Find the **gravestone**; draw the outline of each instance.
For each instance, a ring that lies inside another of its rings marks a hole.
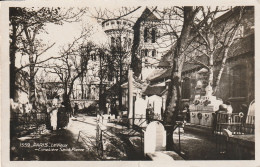
[[[135,102],[135,110],[134,110],[136,115],[145,115],[146,114],[147,102],[147,101],[142,98],[137,97],[136,101]]]
[[[144,154],[151,153],[153,153],[157,151],[165,151],[166,149],[166,132],[163,125],[159,122],[158,121],[154,121],[149,124],[148,125],[144,134]]]
[[[162,104],[163,100],[162,102],[162,97],[155,95],[148,97],[149,104],[151,104],[153,106],[154,110],[154,114],[159,115],[161,114],[161,110],[163,103]]]
[[[255,114],[255,101],[254,100],[250,103],[247,115],[246,123],[249,124],[255,124],[255,120],[251,118],[254,118]]]

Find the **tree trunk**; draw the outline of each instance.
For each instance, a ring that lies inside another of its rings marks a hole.
[[[29,71],[30,69],[29,73],[30,77],[29,82],[29,102],[32,103],[33,108],[36,109],[36,105],[35,103],[36,99],[35,92],[35,76],[34,65],[31,64],[29,67]],[[33,59],[32,55],[30,55],[30,64],[32,60]]]
[[[72,92],[73,88],[73,86],[70,86],[69,89],[70,89],[68,92],[68,83],[66,82],[65,81],[64,88],[63,101],[67,112],[71,114],[72,109],[70,101],[70,96]],[[72,83],[71,83],[72,85],[74,84]]]
[[[209,55],[209,72],[208,85],[213,86],[214,76],[214,70],[213,61],[214,63],[213,56],[214,56],[212,51]]]
[[[131,121],[132,118],[132,121],[134,117],[133,106],[133,73],[131,67],[128,72],[128,118],[131,120],[127,123],[129,123],[129,127],[132,127],[134,123],[135,122]]]
[[[16,78],[15,61],[16,56],[15,58],[15,56],[17,49],[16,43],[17,39],[16,37],[17,33],[17,28],[14,22],[11,23],[13,32],[12,33],[11,40],[12,40],[10,44],[10,98],[14,99],[15,97],[16,87],[15,82]]]
[[[180,81],[180,77],[178,73],[176,72],[175,71],[172,75],[172,80],[169,86],[168,91],[168,95],[167,99],[166,104],[167,105],[164,120],[165,125],[167,134],[166,145],[166,150],[173,150],[173,132],[174,128],[180,108],[181,92]]]
[[[83,76],[82,74],[81,81],[81,90],[82,94],[81,95],[81,99],[84,99],[85,97],[84,89],[83,80]]]
[[[139,52],[138,54],[138,50],[140,50],[140,41],[141,37],[140,39],[141,34],[140,29],[141,25],[140,20],[137,20],[137,21],[134,28],[134,36],[133,43],[131,51],[132,55],[131,56],[131,62],[130,66],[133,70],[133,75],[137,77],[138,78],[139,78],[142,72],[142,56]]]
[[[122,90],[121,86],[122,82],[122,69],[123,71],[122,64],[122,57],[120,52],[120,71],[119,76],[120,74],[119,85],[119,109],[122,110]]]
[[[229,47],[227,47],[224,49],[224,53],[223,58],[222,60],[220,69],[217,76],[216,82],[213,93],[215,95],[218,90],[221,78],[222,75],[225,67],[226,62],[229,49]]]
[[[24,30],[25,35],[28,43],[29,43],[29,50],[27,51],[29,55],[29,64],[30,62],[29,69],[29,102],[32,103],[32,106],[35,110],[36,108],[36,103],[35,105],[36,100],[35,89],[35,74],[36,74],[35,70],[35,66],[34,55],[35,51],[33,47],[34,46],[34,42],[33,40],[35,39],[31,39],[29,34],[30,34],[28,30],[28,28],[27,26]]]
[[[103,88],[102,90],[103,80],[104,75],[103,77],[102,66],[102,55],[99,55],[100,61],[100,68],[99,66],[100,70],[100,77],[99,92],[99,109],[100,111],[103,110],[103,103],[102,92]]]
[[[173,58],[173,65],[171,77],[171,81],[168,90],[168,92],[166,104],[166,109],[164,117],[164,122],[166,129],[167,134],[166,143],[166,150],[171,151],[169,150],[173,150],[173,131],[174,127],[176,124],[177,117],[180,110],[181,94],[181,75],[182,69],[185,59],[184,49],[189,42],[189,39],[191,35],[191,27],[195,17],[198,11],[197,7],[194,11],[193,7],[184,7],[184,20],[182,30],[177,42],[174,52]]]
[[[213,67],[210,67],[209,70],[209,75],[208,84],[212,86],[213,85],[214,73]]]
[[[70,95],[66,93],[65,93],[63,97],[64,106],[65,106],[67,112],[67,114],[68,112],[71,117],[72,109],[70,101]]]

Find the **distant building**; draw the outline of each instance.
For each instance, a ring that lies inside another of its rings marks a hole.
[[[37,86],[41,93],[43,93],[40,95],[46,97],[46,99],[47,101],[51,101],[55,98],[57,98],[61,100],[62,101],[64,90],[63,88],[63,84],[62,82],[54,81],[42,81],[44,80],[40,81],[38,86]]]
[[[9,88],[11,89],[15,89],[16,91],[15,90],[14,102],[19,102],[23,104],[27,103],[28,101],[29,103],[29,75],[26,71],[22,70],[21,70],[16,73],[15,88]]]
[[[169,48],[169,43],[172,43],[168,38],[169,36],[166,32],[164,21],[160,19],[160,17],[156,12],[152,12],[152,9],[146,8],[141,15],[137,20],[133,26],[134,32],[134,39],[132,49],[132,65],[135,76],[139,76],[140,80],[146,80],[147,77],[153,73],[157,72],[160,68],[159,64],[162,57],[166,52]]]
[[[116,42],[119,41],[126,43],[127,39],[132,39],[131,51],[129,44],[126,48],[128,54],[129,52],[131,56],[126,59],[133,64],[131,65],[136,76],[139,76],[135,80],[138,86],[138,92],[144,95],[152,96],[153,93],[158,96],[162,97],[165,104],[167,93],[167,89],[172,69],[172,55],[173,49],[169,49],[175,41],[166,40],[167,34],[165,27],[164,21],[153,9],[145,8],[141,15],[135,19],[128,22],[126,18],[104,22],[102,24],[104,30],[110,39],[110,45],[115,46]],[[254,69],[254,7],[246,7],[246,13],[236,35],[239,39],[234,42],[229,51],[226,64],[220,83],[220,88],[216,95],[224,101],[228,100],[231,101],[234,110],[239,111],[240,105],[244,103],[249,104],[254,98],[254,76],[255,78]],[[204,96],[205,92],[205,88],[207,85],[208,72],[199,65],[187,61],[184,65],[182,73],[182,97],[183,101],[193,101],[196,95]],[[230,23],[235,18],[231,15],[236,15],[238,11],[234,8],[236,10],[232,10],[222,15],[215,20],[219,25],[224,24],[225,20],[229,19]],[[216,54],[214,58],[214,74],[219,70],[221,58]],[[127,90],[124,90],[123,95],[124,104],[127,105]],[[202,55],[199,59],[203,62],[207,62],[207,58]],[[125,89],[127,89],[127,83],[125,80],[121,86]],[[116,84],[115,79],[110,79],[112,84],[110,85]],[[127,36],[121,36],[122,32],[129,35]],[[139,87],[143,84],[143,88]],[[120,39],[116,40],[119,37],[120,35]],[[194,54],[193,52],[188,54]]]
[[[255,90],[254,85],[255,79],[254,68],[255,60],[254,27],[254,7],[246,7],[246,13],[243,18],[242,23],[240,26],[236,35],[240,38],[234,42],[229,51],[227,61],[220,82],[219,90],[216,92],[216,96],[224,101],[230,100],[235,113],[236,112],[239,112],[241,104],[249,104],[255,97]],[[205,95],[205,88],[208,84],[207,80],[208,76],[208,71],[201,66],[187,61],[184,65],[182,72],[182,99],[185,101],[193,101],[196,94],[201,96]],[[166,93],[167,91],[167,85],[166,81],[170,80],[171,70],[172,72],[171,66],[168,62],[172,62],[172,56],[170,50],[169,53],[164,55],[161,60],[160,65],[168,68],[161,72],[161,74],[154,75],[154,77],[149,78],[150,85],[155,85],[161,83],[166,83]],[[226,19],[232,20],[233,19],[232,15],[236,15],[238,11],[236,10],[232,10],[219,17],[215,20],[221,24]],[[214,75],[218,72],[221,63],[221,59],[218,54],[221,50],[219,48],[217,52],[214,56]],[[201,62],[207,62],[207,57],[203,55],[199,58]],[[195,87],[199,84],[202,87]]]
[[[101,22],[104,31],[107,35],[109,39],[109,44],[111,49],[110,58],[113,59],[113,55],[121,59],[113,61],[112,60],[113,64],[109,64],[109,68],[112,68],[109,72],[108,82],[112,83],[113,86],[109,88],[109,93],[117,92],[116,94],[112,95],[116,99],[118,98],[118,83],[122,83],[121,88],[123,88],[122,94],[122,102],[124,106],[127,106],[127,76],[129,67],[132,66],[133,70],[136,74],[136,76],[139,71],[141,73],[135,82],[137,87],[137,92],[141,93],[140,90],[143,90],[147,84],[145,82],[147,77],[152,73],[156,73],[160,69],[158,66],[161,58],[167,48],[160,38],[160,33],[163,33],[162,25],[163,25],[162,21],[156,15],[151,12],[152,9],[145,8],[141,15],[133,20],[133,18],[127,20],[127,16],[119,19],[113,19],[106,21]],[[143,85],[143,88],[140,88],[140,85]],[[131,65],[130,64],[131,62],[135,62]]]

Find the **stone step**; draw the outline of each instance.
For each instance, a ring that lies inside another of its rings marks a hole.
[[[175,152],[173,151],[159,151],[152,153],[148,153],[146,154],[147,158],[153,161],[166,161],[170,162],[168,161],[181,160],[185,160],[182,157]]]

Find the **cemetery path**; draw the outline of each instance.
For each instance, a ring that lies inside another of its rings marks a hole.
[[[95,150],[88,149],[83,141],[80,139],[78,143],[79,130],[85,134],[89,137],[93,139],[93,143],[95,143],[96,129],[96,117],[87,116],[80,113],[76,118],[71,119],[67,129],[59,130],[44,134],[37,138],[32,138],[20,141],[16,138],[12,138],[10,160],[32,160],[51,161],[82,160],[100,160],[97,155]],[[210,135],[204,135],[190,132],[186,132],[181,134],[181,150],[186,153],[187,160],[215,160],[220,159],[216,151],[216,145],[214,136]],[[128,160],[136,160],[140,158],[130,146],[131,145],[121,138],[122,142],[127,146],[129,146],[125,148],[128,155]],[[40,148],[47,149],[59,149],[58,151],[41,151],[37,150],[41,144],[45,144],[47,142],[48,146],[43,146]],[[178,134],[174,134],[173,138],[176,145],[178,145]],[[124,157],[125,161],[125,155],[118,149],[117,154]],[[64,147],[58,146],[51,146],[56,144],[65,145]],[[25,146],[26,142],[30,144],[30,148]],[[108,128],[112,128],[110,124],[108,124]],[[116,144],[114,148],[119,148]],[[62,152],[61,149],[65,149]],[[73,151],[70,149],[74,149]],[[120,126],[116,127],[119,128]]]
[[[28,137],[23,140],[19,140],[13,136],[11,147],[11,151],[10,160],[26,160],[24,161],[31,160],[51,161],[82,160],[98,160],[96,153],[91,150],[87,149],[83,142],[77,142],[79,131],[82,130],[94,137],[95,137],[96,133],[96,125],[94,117],[90,118],[86,121],[82,122],[80,121],[82,117],[78,117],[79,121],[72,120],[71,119],[67,129],[62,129],[43,134],[35,138]]]
[[[187,158],[186,160],[216,160],[221,159],[217,153],[216,149],[216,145],[215,138],[212,134],[204,134],[192,132],[184,132],[186,133],[181,133],[180,139],[181,137],[181,151],[184,152]],[[179,141],[178,138],[179,138],[178,134],[174,134],[173,136],[175,144],[176,144],[178,148]]]
[[[73,160],[78,161],[99,160],[103,159],[106,160],[135,160],[136,157],[131,148],[122,138],[113,133],[115,131],[109,129],[121,129],[123,126],[115,126],[110,123],[106,124],[109,131],[106,133],[112,135],[107,137],[106,139],[104,135],[105,142],[103,146],[105,150],[102,158],[98,154],[96,146],[96,127],[97,129],[96,117],[89,116],[82,114],[78,114],[78,116],[74,118],[71,118],[69,123],[66,129],[60,129],[55,131],[47,132],[36,137],[33,137],[30,135],[23,136],[19,138],[13,137],[11,145],[11,160],[21,160],[28,161],[32,160],[49,161],[69,161]]]

